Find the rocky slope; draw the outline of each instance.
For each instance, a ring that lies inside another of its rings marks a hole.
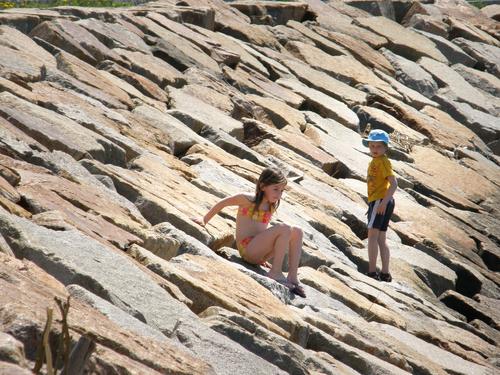
[[[27,374],[33,368],[46,319],[46,307],[55,309],[50,339],[53,351],[63,334],[55,299],[71,296],[68,320],[72,345],[85,336],[97,344],[85,366],[88,374],[494,374],[499,368],[500,140],[500,40],[494,11],[483,13],[459,0],[413,1],[377,1],[235,2],[188,0],[152,2],[135,7],[118,9],[63,7],[46,10],[29,9],[0,11],[0,374]],[[298,274],[309,296],[295,299],[284,287],[263,276],[265,270],[243,263],[234,247],[235,210],[227,209],[204,229],[190,220],[222,197],[252,188],[263,166],[275,166],[288,172],[289,188],[274,220],[303,228],[305,249]],[[369,156],[361,144],[362,133],[375,127],[389,131],[395,144],[390,156],[400,184],[394,218],[389,233],[394,281],[388,285],[367,278],[365,178]]]

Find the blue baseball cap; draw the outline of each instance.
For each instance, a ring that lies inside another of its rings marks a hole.
[[[387,145],[389,145],[389,135],[384,130],[378,129],[373,129],[375,130],[371,130],[368,136],[368,138],[362,139],[362,142],[365,147],[368,147],[368,143],[371,142],[383,142]]]

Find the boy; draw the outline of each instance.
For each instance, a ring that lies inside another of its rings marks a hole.
[[[386,154],[388,150],[389,142],[389,135],[383,130],[375,129],[370,132],[367,138],[362,140],[364,146],[369,148],[372,159],[368,167],[367,180],[368,201],[369,205],[368,216],[368,245],[369,267],[367,275],[375,279],[391,283],[392,277],[389,271],[389,264],[390,252],[386,240],[386,235],[390,219],[393,212],[395,204],[393,196],[397,188],[397,182],[390,162]],[[376,269],[376,264],[379,248],[382,264],[382,269],[380,275]]]

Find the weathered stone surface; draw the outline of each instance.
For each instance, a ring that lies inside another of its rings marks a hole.
[[[290,20],[301,22],[305,15],[308,8],[307,3],[276,3],[264,1],[250,3],[243,1],[230,2],[230,6],[237,9],[252,19],[252,23],[261,24],[281,25],[285,24]]]
[[[215,371],[223,373],[230,373],[236,369],[242,356],[258,364],[257,372],[269,373],[274,367],[242,349],[231,341],[211,330],[183,305],[174,299],[156,283],[152,283],[151,277],[139,269],[133,262],[122,255],[100,245],[75,231],[65,232],[54,232],[27,222],[8,216],[2,212],[1,227],[2,234],[16,227],[17,237],[10,237],[9,241],[15,244],[15,251],[21,257],[27,257],[38,263],[47,270],[52,270],[57,278],[66,284],[76,283],[112,303],[118,307],[171,337],[176,336],[181,343],[202,358],[210,362]],[[89,254],[89,257],[81,257],[82,252]],[[128,281],[124,282],[121,277],[126,277]]]
[[[357,117],[353,111],[348,108],[345,104],[317,90],[310,88],[298,81],[286,79],[280,79],[276,82],[292,90],[296,93],[304,97],[306,101],[305,106],[306,109],[314,111],[325,117],[334,119],[351,128],[355,128],[358,123]]]
[[[485,14],[487,16],[497,21],[500,21],[500,6],[497,4],[491,4],[493,5],[488,5],[484,7],[481,8],[481,12]]]
[[[332,56],[322,51],[315,47],[304,44],[300,44],[300,42],[290,42],[285,46],[290,52],[301,59],[313,68],[326,72],[335,78],[353,86],[360,83],[373,85],[397,97],[398,93],[393,90],[390,86],[380,79],[369,69],[350,56]]]
[[[500,47],[489,45],[484,43],[471,41],[464,38],[456,38],[451,40],[467,53],[478,61],[478,65],[477,67],[490,73],[494,75],[498,78],[500,78]]]
[[[96,65],[97,62],[105,60],[111,60],[119,62],[123,61],[117,53],[107,47],[86,29],[74,22],[63,19],[54,19],[56,20],[43,22],[31,31],[30,36],[39,38],[59,48],[92,65]]]
[[[471,68],[461,64],[456,64],[451,67],[462,76],[469,84],[494,96],[499,97],[500,95],[500,79],[491,74],[490,73]]]
[[[436,92],[438,88],[437,84],[429,73],[424,70],[421,66],[414,62],[396,54],[384,48],[382,52],[387,59],[391,62],[395,70],[395,75],[396,79],[405,85],[420,93],[428,98],[432,98]]]
[[[149,47],[140,36],[118,23],[111,23],[105,22],[92,18],[88,18],[77,21],[76,23],[86,29],[91,33],[102,43],[111,49],[116,48],[120,48],[147,53],[151,52]]]
[[[8,362],[13,364],[17,364],[23,367],[27,365],[24,352],[24,348],[21,342],[20,342],[9,334],[0,331],[0,361],[4,362]]]
[[[177,87],[181,86],[186,82],[179,71],[161,59],[156,57],[151,54],[146,54],[136,51],[132,51],[116,48],[115,51],[130,63],[131,68],[133,72],[140,74],[154,82],[161,88],[165,88],[166,85]]]
[[[103,351],[126,357],[129,365],[134,373],[138,366],[142,371],[177,372],[184,374],[202,373],[214,373],[211,367],[171,339],[162,343],[152,339],[133,334],[129,331],[118,326],[88,306],[71,299],[70,305],[69,322],[70,335],[76,340],[81,335],[88,335],[98,346],[93,360],[99,361]],[[54,311],[54,319],[51,332],[57,338],[60,334],[60,325],[56,323],[56,319],[60,319],[60,313],[54,302],[54,296],[66,301],[67,293],[61,283],[34,264],[26,260],[21,261],[13,258],[6,258],[0,254],[0,267],[2,274],[11,275],[6,279],[0,279],[3,293],[0,297],[3,308],[0,324],[2,330],[12,335],[24,344],[24,349],[28,358],[33,361],[35,357],[38,341],[43,331],[46,319],[46,308],[51,307]],[[102,362],[108,362],[103,357]]]
[[[384,56],[377,51],[376,51],[364,41],[342,33],[330,31],[314,25],[313,30],[343,47],[347,50],[359,61],[369,67],[378,69],[392,76],[394,75],[394,69]]]
[[[286,59],[282,61],[297,77],[300,81],[311,88],[319,91],[333,98],[343,102],[348,105],[363,104],[366,102],[366,94],[361,91],[356,89],[324,72],[312,68],[307,64],[300,61],[290,59]],[[284,78],[277,81],[279,83],[288,78]]]
[[[428,32],[420,30],[414,30],[425,36],[434,42],[436,46],[443,54],[448,60],[450,64],[462,64],[467,66],[472,67],[478,62],[466,53],[460,48],[455,44],[451,42],[445,37],[441,36]]]
[[[302,131],[305,130],[306,124],[306,120],[303,113],[287,105],[287,104],[280,100],[269,98],[265,98],[255,95],[247,95],[248,100],[252,102],[259,107],[262,117],[257,117],[260,121],[272,124],[278,128],[282,128],[289,125]]]
[[[341,45],[336,42],[321,35],[314,30],[299,22],[293,21],[288,21],[287,26],[294,29],[298,31],[314,42],[314,45],[326,53],[333,56],[342,55],[349,55],[349,51]]]
[[[448,28],[447,24],[443,22],[440,18],[427,14],[422,14],[418,13],[410,15],[411,9],[404,18],[403,25],[412,28],[418,31],[422,31],[427,33],[445,38],[449,37],[448,36]]]
[[[6,117],[17,126],[21,128],[26,132],[39,139],[48,148],[52,150],[60,150],[72,154],[76,159],[80,159],[90,155],[100,160],[120,164],[124,162],[125,158],[124,150],[101,136],[54,112],[32,104],[7,93],[0,94],[1,111],[2,117]]]
[[[214,107],[192,96],[187,94],[183,90],[173,89],[169,89],[169,95],[171,99],[171,106],[176,109],[188,113],[202,124],[207,125],[213,128],[222,130],[239,140],[243,139],[243,127],[241,122],[233,119]]]
[[[32,371],[14,364],[9,363],[5,362],[1,361],[3,362],[0,362],[0,374],[5,375],[27,375],[32,374]]]
[[[445,21],[449,26],[449,39],[460,38],[464,38],[471,41],[476,42],[487,44],[494,46],[500,46],[500,42],[491,35],[463,19],[460,20],[454,17],[448,17]]]
[[[433,76],[434,80],[442,87],[444,86],[448,89],[447,94],[456,101],[468,103],[470,105],[474,108],[489,113],[494,113],[494,107],[486,97],[479,91],[472,86],[456,72],[453,69],[446,65],[429,58],[424,57],[418,61],[420,65]]]
[[[394,78],[375,69],[375,74],[380,78],[388,83],[401,95],[404,102],[415,108],[419,109],[426,105],[438,107],[439,104],[431,100],[415,90],[408,87],[403,84]]]
[[[499,319],[498,312],[494,306],[495,302],[491,305],[479,302],[451,290],[444,293],[440,296],[440,300],[449,307],[458,311],[465,316],[469,320],[478,319],[483,321],[497,330],[499,326]],[[485,299],[485,297],[478,297],[478,299],[482,298]]]
[[[441,62],[447,63],[446,57],[438,50],[433,42],[427,38],[396,23],[384,17],[371,17],[367,18],[358,18],[353,22],[357,25],[368,29],[386,38],[389,42],[388,48],[394,52],[414,61],[423,56],[429,57]]]

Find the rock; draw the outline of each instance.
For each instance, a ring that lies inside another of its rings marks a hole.
[[[334,41],[321,35],[314,30],[299,22],[293,21],[288,21],[287,26],[293,29],[298,31],[308,38],[313,41],[315,46],[319,49],[330,55],[334,56],[341,55],[349,55],[348,50]],[[305,43],[306,45],[310,45],[309,43]]]
[[[233,18],[219,19],[217,28],[220,32],[241,40],[248,43],[271,48],[278,49],[279,51],[279,43],[271,32],[266,27],[259,25],[253,25],[245,22],[238,22]]]
[[[213,31],[215,27],[215,11],[213,8],[200,6],[200,7],[178,6],[174,9],[179,16],[182,22],[196,25]]]
[[[16,97],[8,93],[2,93],[0,96],[0,101],[2,109],[0,111],[3,117],[7,117],[24,131],[40,139],[47,148],[54,150],[61,150],[73,155],[77,160],[91,155],[99,160],[120,164],[124,162],[125,158],[125,153],[123,149],[99,135],[56,113],[37,106]]]
[[[403,101],[413,107],[419,109],[427,105],[438,107],[439,104],[429,99],[420,93],[406,86],[390,76],[379,71],[375,70],[375,74],[380,78],[388,83],[403,97]]]
[[[487,16],[497,21],[500,21],[500,6],[497,4],[491,4],[493,5],[488,5],[481,8],[481,12],[485,14]]]
[[[300,22],[304,19],[308,7],[306,3],[275,3],[263,1],[255,2],[250,4],[244,1],[236,1],[229,4],[232,8],[233,7],[249,17],[254,24],[266,24],[268,20],[270,25],[283,25],[287,23],[287,21],[292,20]]]
[[[162,88],[166,86],[180,87],[186,82],[179,71],[167,63],[165,61],[150,54],[146,54],[136,51],[132,51],[116,48],[115,51],[127,61],[130,63],[131,69],[134,73],[140,74],[153,82]]]
[[[386,325],[381,325],[384,332],[399,342],[411,348],[415,352],[426,357],[431,355],[435,363],[447,372],[453,372],[457,374],[487,374],[491,370],[485,366],[481,366],[465,360],[442,349],[437,346],[430,344],[407,333],[402,330]]]
[[[468,321],[478,319],[498,330],[499,323],[498,318],[498,314],[493,307],[476,301],[451,290],[450,290],[440,295],[440,300],[449,307],[456,310],[466,317]]]
[[[276,37],[280,43],[283,47],[289,41],[298,41],[306,44],[315,45],[314,41],[312,40],[302,33],[294,28],[289,27],[284,25],[277,25],[270,28],[270,29]]]
[[[384,49],[380,52],[390,61],[394,68],[396,73],[396,79],[403,84],[412,89],[420,93],[428,98],[432,98],[438,89],[438,87],[432,76],[416,63],[391,52],[391,51]]]
[[[498,139],[498,135],[500,131],[500,125],[498,124],[497,117],[476,109],[467,103],[462,103],[454,100],[444,95],[437,95],[434,99],[440,104],[441,108],[446,111],[457,121],[466,126],[471,130],[486,143],[493,142]]]
[[[434,42],[436,46],[443,54],[448,60],[452,64],[462,64],[469,67],[473,67],[477,62],[477,61],[466,53],[460,48],[455,44],[451,42],[445,37],[421,30],[416,29],[414,30],[425,36]]]
[[[67,285],[76,283],[158,330],[169,337],[174,337],[198,356],[209,362],[216,372],[228,374],[235,369],[241,359],[245,358],[257,364],[258,369],[252,368],[252,373],[268,374],[274,367],[245,351],[230,340],[210,329],[182,304],[174,299],[135,264],[122,255],[74,231],[64,232],[55,232],[34,225],[27,221],[7,216],[4,211],[0,211],[1,218],[0,231],[4,234],[10,232],[9,241],[13,242],[17,256],[28,257],[39,263]],[[193,359],[189,373],[198,372],[198,367],[203,374],[210,370],[206,365]],[[186,356],[177,346],[175,354]],[[175,360],[171,359],[168,363],[177,363],[180,358]],[[85,319],[80,319],[81,324],[85,324]],[[124,274],[128,281],[123,283]],[[81,254],[89,254],[82,258]]]
[[[91,65],[95,66],[99,62],[105,60],[110,60],[118,62],[124,61],[115,51],[111,50],[102,43],[86,29],[74,22],[63,19],[56,19],[51,21],[46,21],[40,24],[30,32],[30,36],[39,38],[49,43],[54,46],[58,47]]]
[[[330,357],[326,361],[314,352],[303,348],[286,340],[279,336],[264,329],[243,316],[233,313],[219,307],[211,306],[202,313],[202,318],[215,330],[242,344],[249,350],[279,367],[288,373],[301,374],[307,374],[316,371],[326,374],[331,374],[338,373],[345,374],[354,373],[351,369]]]
[[[317,26],[311,28],[319,34],[343,47],[347,50],[359,61],[371,68],[378,69],[392,76],[394,75],[394,69],[387,59],[377,51],[375,51],[372,47],[362,40],[353,37],[349,35],[328,30]]]
[[[165,335],[158,330],[151,327],[140,320],[128,314],[115,306],[104,299],[99,297],[81,286],[76,284],[72,284],[65,286],[70,296],[74,299],[90,306],[100,312],[123,329],[133,332],[137,335],[154,339],[163,343],[172,345],[172,341],[168,339]]]
[[[243,66],[244,67],[239,67],[235,70],[225,67],[222,68],[225,78],[235,86],[240,88],[241,91],[245,93],[258,95],[264,97],[268,97],[284,101],[286,103],[294,108],[299,108],[305,100],[301,96],[288,89],[249,69]]]
[[[499,97],[500,95],[500,79],[489,73],[474,69],[461,64],[456,64],[451,67],[462,76],[468,83],[477,88],[494,96]]]
[[[127,120],[120,114],[114,110],[106,107],[99,102],[88,97],[83,96],[75,91],[41,83],[37,83],[32,85],[33,94],[37,96],[37,104],[54,111],[66,117],[71,119],[89,130],[98,134],[112,142],[123,149],[126,154],[126,160],[131,160],[142,153],[144,150],[131,139],[121,134],[123,127],[129,127],[130,125]]]
[[[96,69],[90,65],[76,58],[71,54],[64,52],[60,52],[54,57],[56,57],[58,69],[66,73],[84,83],[99,89],[104,92],[114,97],[129,108],[133,107],[131,100],[127,93],[117,87],[104,76]]]
[[[27,367],[23,344],[9,334],[0,331],[0,361],[19,365],[23,367]]]
[[[31,371],[27,369],[10,363],[5,362],[1,361],[3,362],[0,362],[0,374],[3,375],[27,375],[32,374],[32,371]]]
[[[426,144],[428,141],[427,137],[407,126],[394,117],[380,109],[367,106],[358,106],[354,108],[360,120],[360,130],[364,132],[369,123],[371,129],[382,129],[389,133],[391,138],[391,143],[404,147],[408,141],[411,145],[418,144]]]
[[[397,23],[384,17],[370,17],[368,18],[358,18],[353,22],[357,25],[372,31],[390,40],[387,48],[395,53],[403,56],[410,60],[415,61],[421,57],[426,56],[436,60],[440,62],[447,63],[446,57],[438,50],[433,42],[427,38],[415,32],[405,28]]]
[[[358,123],[357,115],[344,104],[317,90],[310,88],[296,80],[280,79],[276,82],[281,85],[292,90],[296,93],[304,97],[306,101],[305,108],[312,111],[319,113],[321,116],[334,119],[351,128],[355,128]]]
[[[146,53],[150,53],[150,48],[139,35],[131,31],[124,26],[117,23],[104,22],[93,18],[89,18],[85,19],[81,19],[75,23],[85,28],[97,38],[102,43],[111,49],[118,48]]]
[[[474,42],[478,42],[495,46],[500,47],[500,42],[491,35],[470,23],[465,20],[460,20],[453,17],[449,17],[444,20],[449,26],[449,39],[459,38],[463,38]]]
[[[297,77],[299,81],[313,89],[317,90],[325,94],[350,106],[358,104],[364,104],[366,101],[366,94],[333,77],[326,73],[312,68],[307,64],[295,60],[287,59],[282,61]],[[292,82],[292,79],[288,78],[280,78],[276,83]]]
[[[429,138],[429,140],[447,148],[453,148],[467,142],[467,145],[473,148],[477,145],[481,148],[485,150],[484,143],[473,132],[461,123],[452,120],[447,114],[436,108],[427,106],[425,111],[433,116],[431,116],[379,92],[372,90],[369,101],[370,105],[381,109],[387,112],[409,127],[421,133]],[[435,119],[443,120],[443,124]],[[451,137],[450,134],[456,134],[456,136]],[[450,131],[443,127],[448,126]]]
[[[451,41],[456,44],[472,57],[478,61],[476,68],[481,70],[485,70],[490,73],[494,75],[498,78],[500,78],[500,48],[493,45],[489,45],[484,43],[471,41],[464,38],[456,38]]]
[[[380,79],[369,69],[350,56],[332,56],[322,51],[315,47],[304,44],[300,44],[300,42],[290,42],[285,46],[290,52],[315,69],[323,71],[335,78],[350,85],[363,84],[369,84],[378,87],[392,95],[399,96],[390,86]]]
[[[115,324],[91,307],[76,300],[71,300],[68,319],[69,325],[69,333],[73,340],[78,340],[81,334],[91,338],[96,344],[96,350],[86,364],[92,367],[96,361],[105,367],[125,361],[132,373],[148,372],[156,370],[160,372],[178,372],[182,374],[211,374],[215,372],[208,363],[196,358],[194,354],[171,339],[162,342],[133,333]],[[35,360],[38,343],[42,334],[46,319],[46,309],[50,306],[54,312],[51,336],[58,338],[60,334],[60,313],[54,302],[54,296],[66,302],[67,293],[61,283],[31,262],[1,257],[0,269],[3,275],[9,275],[9,277],[0,279],[0,284],[4,292],[0,297],[4,313],[14,317],[9,319],[2,317],[2,326],[4,331],[22,342],[27,358],[31,361]],[[109,356],[127,358],[125,359],[110,359]]]
[[[432,75],[435,80],[441,87],[444,86],[448,89],[446,93],[457,101],[467,103],[476,109],[489,113],[494,111],[494,107],[486,98],[482,93],[473,87],[455,71],[446,65],[425,57],[419,60],[419,64]]]
[[[4,78],[0,77],[0,90],[9,92],[12,94],[35,104],[37,99],[35,95],[28,89],[22,86]]]
[[[440,18],[430,15],[415,13],[408,19],[408,13],[406,17],[405,15],[405,20],[402,24],[406,27],[415,29],[417,31],[422,31],[427,33],[423,35],[430,36],[426,34],[429,34],[442,37],[446,39],[448,36],[448,25],[441,20]]]
[[[138,25],[149,34],[157,36],[159,38],[157,42],[152,48],[153,55],[165,61],[179,71],[183,71],[192,66],[196,66],[220,74],[220,70],[216,62],[212,59],[198,47],[187,40],[161,26],[158,22],[164,17],[157,15],[155,18],[156,22],[148,18],[142,17],[134,18],[139,22]]]
[[[171,106],[177,110],[184,111],[201,123],[215,129],[219,129],[225,132],[239,140],[243,139],[243,126],[240,122],[231,118],[222,112],[194,97],[185,93],[181,90],[175,89],[170,89],[169,92],[171,99]]]
[[[275,126],[279,128],[289,125],[302,131],[305,130],[306,124],[306,120],[303,113],[287,105],[287,104],[280,100],[269,98],[265,98],[255,95],[247,95],[246,98],[255,104],[260,110],[262,119],[259,118],[259,120]]]

